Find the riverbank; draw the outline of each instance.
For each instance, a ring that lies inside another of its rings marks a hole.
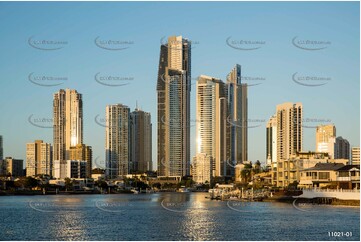
[[[264,197],[263,202],[273,202],[292,203],[297,202],[297,203],[318,204],[330,205],[339,206],[360,206],[360,200],[343,200],[335,198],[328,198],[320,197],[312,198],[308,198],[296,197],[288,196],[286,197],[279,197],[265,198]]]
[[[59,192],[53,191],[46,191],[45,194],[40,190],[21,190],[17,191],[0,191],[0,196],[24,196],[43,195],[80,195],[84,194],[88,195],[95,194],[100,194],[100,192],[94,191],[57,191]]]
[[[287,203],[291,204],[295,202],[300,203],[314,204],[321,205],[319,204],[338,206],[344,206],[348,207],[350,206],[355,207],[360,206],[360,200],[343,200],[335,198],[325,198],[321,197],[317,198],[307,198],[291,196],[274,196],[272,197],[267,197],[267,198],[252,200],[254,201],[246,200],[249,202],[274,202]],[[0,191],[0,196],[24,196],[47,195],[97,195],[102,194],[98,191],[60,191],[57,193],[54,191],[48,191],[44,194],[39,190],[29,191],[23,190],[25,191]],[[160,193],[179,193],[174,191],[157,191]],[[126,194],[132,192],[118,192],[116,193],[110,193],[113,194]],[[201,193],[200,191],[196,193]],[[237,199],[233,201],[238,201]],[[246,201],[245,199],[241,201]]]

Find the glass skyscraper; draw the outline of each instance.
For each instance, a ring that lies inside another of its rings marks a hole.
[[[172,36],[168,38],[168,43],[161,45],[157,85],[158,103],[158,115],[157,119],[158,129],[158,152],[157,156],[158,172],[158,176],[185,176],[190,174],[190,102],[191,80],[191,42],[181,36]]]

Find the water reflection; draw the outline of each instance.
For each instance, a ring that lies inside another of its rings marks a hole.
[[[63,214],[58,215],[57,214],[58,218],[54,219],[58,221],[48,227],[51,238],[56,238],[59,240],[88,240],[90,239],[87,235],[86,231],[88,230],[88,226],[87,226],[90,221],[85,220],[84,213],[77,211],[79,212],[71,212]]]
[[[307,213],[296,210],[291,204],[277,203],[251,203],[240,208],[250,212],[244,213],[234,211],[227,206],[227,202],[208,200],[205,193],[159,193],[157,194],[132,194],[59,196],[7,197],[0,198],[0,213],[3,217],[0,221],[0,237],[9,240],[203,240],[329,240],[328,231],[350,231],[354,234],[352,238],[341,238],[345,240],[359,240],[359,208],[329,207],[319,206],[316,213]],[[55,212],[50,213],[40,212],[30,208],[28,204],[31,200],[36,204],[52,204],[48,208],[59,207]],[[121,213],[115,213],[102,210],[96,207],[97,202],[108,209],[122,209]],[[181,212],[174,212],[166,209],[161,205],[162,201],[169,207]],[[241,206],[233,202],[232,206]]]

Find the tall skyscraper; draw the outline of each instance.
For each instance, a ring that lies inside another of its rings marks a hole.
[[[227,76],[227,80],[226,87],[227,85],[228,103],[228,116],[227,118],[229,127],[228,136],[228,145],[229,149],[227,157],[228,160],[235,164],[241,163],[248,160],[248,109],[247,84],[241,84],[241,67],[238,63],[231,71]]]
[[[303,112],[303,108],[301,103],[285,103],[277,105],[276,109],[277,129],[277,160],[284,160],[289,159],[291,155],[295,155],[297,152],[302,151],[303,133],[302,122]]]
[[[53,167],[52,160],[52,147],[50,143],[45,143],[41,140],[36,140],[32,143],[27,143],[26,148],[26,176],[47,175],[52,176],[52,171]]]
[[[272,116],[269,120],[266,126],[266,153],[267,165],[270,166],[272,165],[270,164],[277,162],[277,120],[276,116]]]
[[[350,145],[347,139],[345,139],[340,136],[336,138],[335,151],[335,159],[346,159],[350,160]]]
[[[280,184],[278,180],[283,179],[283,165],[284,161],[289,159],[293,156],[302,151],[303,147],[303,129],[302,125],[303,115],[303,107],[301,103],[295,103],[295,104],[287,102],[276,106],[276,113],[269,121],[267,125],[267,152],[270,154],[269,157],[271,161],[271,169],[272,183],[276,185]]]
[[[226,159],[227,152],[226,148],[227,106],[227,100],[225,96],[225,84],[219,79],[203,75],[198,78],[196,92],[196,120],[197,154],[203,153],[210,159],[206,159],[202,156],[196,156],[197,161],[194,165],[198,171],[204,171],[204,169],[199,169],[198,166],[203,165],[208,161],[212,163],[206,165],[211,167],[211,177],[218,177],[226,175]],[[198,162],[200,158],[201,162],[199,164]],[[211,181],[207,179],[209,183]]]
[[[168,38],[168,44],[161,44],[157,85],[158,103],[158,115],[157,119],[158,127],[158,156],[157,160],[159,176],[184,176],[190,174],[190,102],[191,80],[191,42],[181,36],[172,36]]]
[[[321,125],[317,126],[316,131],[316,152],[325,152],[329,153],[329,157],[334,160],[334,151],[336,139],[336,127],[332,124],[328,124],[330,125]]]
[[[360,165],[360,147],[352,147],[351,152],[352,157],[351,162],[352,165]]]
[[[92,148],[91,146],[87,146],[84,144],[78,144],[78,145],[70,147],[69,152],[69,160],[74,161],[79,161],[86,162],[86,173],[85,177],[90,178],[91,178],[92,170]]]
[[[130,114],[130,110],[127,106],[120,104],[113,105],[108,105],[106,108],[106,165],[107,163],[106,171],[106,175],[111,179],[126,175],[129,173],[129,169],[128,165],[129,161],[129,149],[130,135],[129,128]]]
[[[151,114],[143,111],[137,108],[130,114],[130,173],[142,173],[152,170],[152,133]]]
[[[4,159],[3,158],[3,138],[0,134],[0,160]]]
[[[66,160],[69,160],[69,151],[71,146],[75,146],[83,143],[83,113],[82,94],[80,94],[75,90],[66,89],[66,90],[61,89],[56,93],[54,94],[53,105],[53,161],[60,164],[60,166],[66,166]]]

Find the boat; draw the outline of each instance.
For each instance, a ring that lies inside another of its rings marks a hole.
[[[139,191],[138,191],[134,189],[129,190],[134,193],[132,194],[139,194]]]
[[[182,187],[178,189],[177,192],[179,192],[186,193],[191,192],[188,188]]]

